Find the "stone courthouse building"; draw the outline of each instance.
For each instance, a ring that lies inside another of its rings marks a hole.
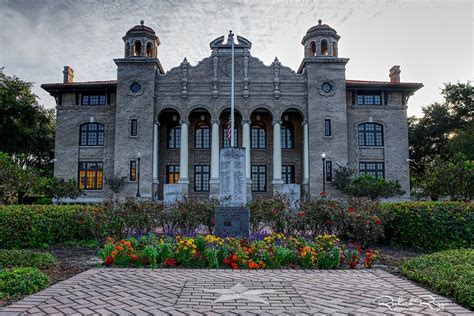
[[[210,42],[210,56],[191,66],[185,58],[180,65],[167,71],[161,66],[158,48],[161,42],[155,32],[141,21],[124,35],[124,56],[114,60],[117,66],[117,79],[108,81],[75,82],[72,67],[64,67],[64,82],[41,85],[57,100],[57,118],[54,173],[57,177],[77,179],[86,194],[78,200],[93,201],[112,197],[113,193],[106,180],[112,177],[127,177],[121,196],[139,196],[145,198],[162,199],[169,188],[178,188],[181,193],[206,199],[219,193],[219,149],[231,145],[228,137],[231,87],[231,43],[222,36]],[[253,199],[260,196],[268,197],[288,184],[298,184],[302,192],[318,195],[323,189],[323,180],[327,192],[333,193],[337,191],[331,183],[336,168],[346,164],[360,172],[399,181],[404,191],[409,192],[408,134],[407,125],[407,101],[414,92],[422,87],[421,83],[400,82],[400,66],[390,68],[389,81],[347,80],[344,69],[350,59],[339,57],[338,42],[340,37],[335,30],[319,20],[317,25],[309,29],[302,39],[304,57],[297,72],[283,65],[276,58],[269,66],[250,54],[252,42],[238,35],[235,44],[235,124],[236,146],[246,148],[246,175],[249,197]],[[326,155],[323,167],[322,152]]]

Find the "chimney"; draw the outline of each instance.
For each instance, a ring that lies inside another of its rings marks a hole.
[[[63,83],[73,83],[74,79],[74,70],[69,66],[64,66],[64,68],[63,72],[64,76]]]
[[[400,71],[401,73],[400,66],[398,65],[394,65],[389,71],[390,82],[395,83],[399,83],[400,81]]]

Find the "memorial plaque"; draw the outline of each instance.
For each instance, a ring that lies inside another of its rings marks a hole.
[[[296,209],[297,208],[301,197],[301,192],[300,185],[296,184],[284,184],[282,190],[282,194],[283,194],[287,196],[290,202],[291,208]]]
[[[231,148],[222,148],[220,152],[220,198],[222,206],[228,206],[241,207],[245,205],[247,201],[246,192],[246,180],[245,167],[246,163],[245,156],[245,149],[243,148],[229,147]]]
[[[167,203],[171,203],[176,202],[176,201],[181,199],[182,194],[181,193],[181,185],[179,184],[164,184],[163,201]]]
[[[249,208],[245,207],[217,207],[215,210],[215,225],[214,234],[221,237],[237,237],[241,236],[245,237],[249,237],[249,226],[250,212]]]

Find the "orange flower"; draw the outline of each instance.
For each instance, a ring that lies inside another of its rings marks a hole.
[[[130,257],[132,261],[136,261],[138,258],[138,256],[134,254],[131,254]]]

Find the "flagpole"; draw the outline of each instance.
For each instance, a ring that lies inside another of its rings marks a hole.
[[[235,147],[235,140],[234,129],[235,125],[234,118],[235,120],[234,113],[234,35],[230,29],[229,37],[231,41],[231,60],[232,58],[231,65],[231,124],[230,128],[231,134],[231,147]]]

